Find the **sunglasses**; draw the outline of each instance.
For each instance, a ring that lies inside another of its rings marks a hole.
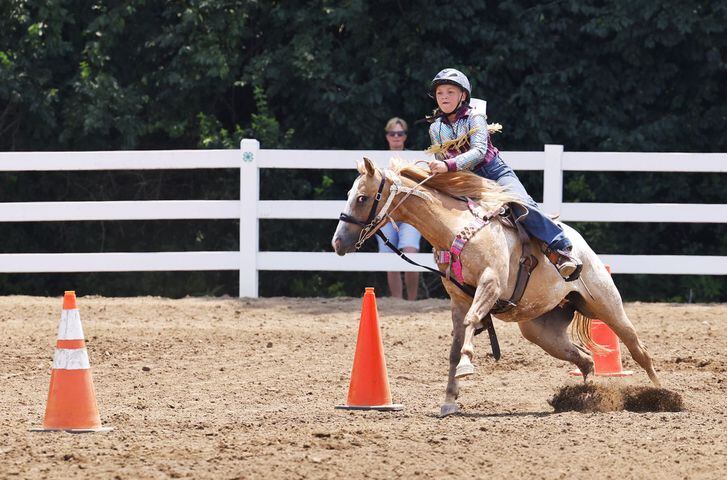
[[[407,136],[407,132],[405,131],[390,131],[386,133],[387,136],[396,137],[400,137]]]

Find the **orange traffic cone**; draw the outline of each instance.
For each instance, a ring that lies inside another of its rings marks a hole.
[[[74,433],[109,431],[113,429],[102,427],[98,410],[80,316],[76,303],[75,291],[65,291],[62,313],[58,331],[58,336],[51,375],[50,385],[43,427],[33,431],[66,431]]]
[[[590,334],[595,343],[605,347],[606,351],[602,353],[592,351],[595,367],[595,376],[601,376],[620,377],[633,375],[633,370],[622,370],[622,362],[619,339],[609,326],[600,320],[594,319],[591,322]],[[581,375],[580,370],[576,369],[569,372],[572,375]],[[606,270],[611,273],[610,266],[606,265]]]
[[[335,406],[339,409],[362,410],[396,411],[405,408],[400,404],[392,404],[382,340],[378,324],[378,315],[375,296],[373,287],[367,287],[364,294],[357,343],[346,405]]]

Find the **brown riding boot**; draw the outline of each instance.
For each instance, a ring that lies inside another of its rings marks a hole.
[[[568,282],[573,281],[579,278],[582,267],[582,262],[571,254],[572,246],[564,250],[560,250],[546,249],[545,253],[547,257],[556,268],[564,280]]]
[[[561,275],[564,279],[568,279],[578,268],[580,264],[576,259],[562,255],[560,255],[556,267]]]

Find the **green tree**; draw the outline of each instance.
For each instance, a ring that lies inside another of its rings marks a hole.
[[[461,67],[471,78],[475,96],[487,99],[491,121],[502,122],[506,131],[495,140],[502,150],[541,149],[544,143],[561,143],[569,151],[726,151],[727,3],[667,0],[656,4],[645,0],[533,2],[520,0],[476,1],[449,8],[436,1],[301,1],[203,0],[114,2],[51,0],[13,0],[0,3],[0,150],[60,150],[198,148],[236,148],[241,136],[259,137],[264,148],[385,148],[382,126],[391,115],[402,116],[411,123],[409,148],[422,148],[427,142],[425,125],[413,124],[433,107],[426,95],[428,80],[443,66]],[[4,251],[85,249],[98,250],[180,249],[184,248],[233,249],[237,243],[235,223],[135,222],[5,225]],[[83,174],[0,174],[0,194],[7,201],[79,199],[235,198],[238,186],[235,176],[224,173],[145,172],[112,175],[102,172]],[[643,174],[631,176],[574,172],[566,177],[566,201],[635,201],[677,202],[725,202],[722,175]],[[587,225],[580,226],[598,251],[613,253],[703,253],[725,255],[724,225]],[[617,277],[627,298],[654,293],[649,298],[725,300],[725,277],[633,277]],[[294,171],[263,174],[263,198],[339,198],[350,184],[352,173]],[[267,234],[262,240],[264,248],[326,250],[333,222],[263,222]],[[278,294],[321,294],[356,293],[364,275],[295,274],[289,283],[261,281],[267,292]],[[179,275],[165,278],[165,294],[235,292],[234,276],[195,280],[193,289]],[[14,291],[42,290],[49,280],[26,277],[1,283]],[[88,284],[100,291],[112,283],[131,292],[141,284],[132,275]],[[537,191],[539,180],[528,176],[528,187]]]

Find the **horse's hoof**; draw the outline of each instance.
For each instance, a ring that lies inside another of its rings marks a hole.
[[[594,365],[595,364],[591,363],[583,367],[578,367],[581,373],[583,380],[584,384],[588,383],[588,377],[594,373]]]
[[[473,364],[469,363],[458,365],[456,369],[455,376],[457,379],[469,376],[474,374],[475,369]]]
[[[446,403],[441,406],[440,413],[440,418],[443,418],[448,416],[454,414],[458,413],[460,410],[459,406],[455,403]]]

